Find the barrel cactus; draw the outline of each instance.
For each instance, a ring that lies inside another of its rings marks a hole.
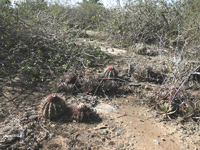
[[[58,90],[59,91],[73,92],[74,88],[74,84],[76,83],[77,78],[77,74],[73,72],[66,72],[68,73],[64,73],[63,76],[61,76],[57,81],[56,79]]]
[[[78,79],[78,82],[80,86],[80,90],[79,88],[80,91],[88,94],[90,93],[94,93],[97,88],[98,87],[100,83],[99,80],[99,76],[97,75],[93,75],[87,76],[89,75],[84,75],[83,77]]]
[[[79,105],[74,106],[72,109],[72,117],[70,118],[75,119],[76,119],[77,122],[86,122],[90,120],[91,121],[93,119],[97,118],[96,113],[94,110],[89,107],[87,107],[84,103],[80,102]]]
[[[51,94],[42,99],[40,106],[40,112],[42,115],[44,117],[51,120],[52,119],[62,115],[65,112],[66,108],[66,104],[64,99],[60,94],[56,94],[55,93]]]
[[[104,70],[104,76],[108,78],[114,78],[118,77],[118,72],[112,65],[108,67]]]

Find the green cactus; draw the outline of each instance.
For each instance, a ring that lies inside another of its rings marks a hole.
[[[52,119],[60,116],[65,112],[66,108],[66,104],[64,99],[61,95],[53,93],[42,99],[40,106],[40,112],[43,117],[51,120]]]
[[[104,70],[104,76],[108,78],[114,78],[118,77],[118,72],[112,65],[108,67]]]

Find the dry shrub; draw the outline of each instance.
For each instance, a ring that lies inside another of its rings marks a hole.
[[[151,46],[146,44],[140,43],[136,44],[136,45],[134,49],[134,52],[137,54],[144,55],[153,56],[157,56],[159,53],[156,47],[157,46]]]
[[[82,76],[82,77],[78,79],[78,83],[80,86],[79,90],[82,92],[90,94],[88,93],[94,93],[98,87],[100,83],[99,78],[99,76],[97,75],[86,75]]]
[[[118,80],[114,80],[104,79],[101,84],[100,86],[100,90],[104,92],[105,93],[110,94],[117,93],[118,89],[119,89],[119,85],[117,81]]]
[[[136,68],[135,69],[133,73],[133,77],[134,77],[139,81],[152,82],[161,84],[161,82],[162,84],[166,76],[165,73],[163,73],[162,69],[158,68],[153,69],[152,67],[146,66],[148,67],[144,66],[140,66]]]
[[[77,81],[77,77],[78,77],[76,73],[69,71],[65,73],[62,74],[64,75],[54,81],[58,83],[54,83],[57,84],[57,90],[60,91],[73,92],[75,87],[74,86]]]
[[[180,121],[198,121],[200,116],[200,91],[195,91],[190,89],[186,89],[184,85],[183,86],[175,87],[175,84],[170,86],[165,83],[164,85],[158,86],[155,90],[154,94],[151,98],[151,102],[153,106],[160,106],[156,108],[163,111],[165,107],[165,105],[159,105],[165,103],[169,104],[168,105],[168,109],[170,107],[174,109],[167,110],[167,114],[174,118],[180,117],[179,120]]]

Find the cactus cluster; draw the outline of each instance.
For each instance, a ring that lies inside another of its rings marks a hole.
[[[70,118],[75,119],[78,121],[76,122],[81,122],[90,120],[94,119],[93,120],[97,119],[95,115],[96,115],[96,112],[92,109],[91,108],[86,106],[84,103],[80,103],[77,105],[67,106],[64,97],[63,98],[60,94],[56,94],[54,93],[47,96],[42,99],[39,108],[40,115],[47,119],[53,120],[62,115],[66,115]]]
[[[118,85],[115,79],[116,78],[118,77],[118,72],[112,65],[105,68],[104,73],[103,75],[96,75],[98,74],[89,75],[82,72],[79,74],[72,72],[68,71],[68,72],[63,74],[58,80],[57,87],[58,87],[58,91],[63,91],[72,93],[81,92],[89,94],[102,91],[106,91],[104,92],[110,91],[114,89],[115,91],[118,87]],[[107,79],[102,79],[104,78],[109,78]]]

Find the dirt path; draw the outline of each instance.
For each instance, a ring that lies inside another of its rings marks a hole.
[[[124,143],[125,149],[133,149],[133,148],[137,150],[158,150],[177,149],[185,148],[183,144],[182,147],[179,141],[180,139],[180,134],[177,134],[176,128],[159,121],[160,120],[153,117],[155,113],[156,112],[151,112],[149,108],[143,106],[139,106],[135,101],[135,97],[131,96],[129,96],[125,99],[120,99],[117,101],[125,101],[119,107],[118,113],[113,112],[108,114],[116,119],[113,121],[123,128],[124,128],[124,134],[120,137],[116,138],[116,142],[118,142],[123,141]]]

